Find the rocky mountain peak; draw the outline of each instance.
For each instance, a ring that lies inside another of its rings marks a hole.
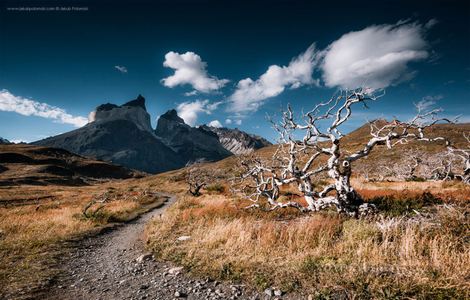
[[[118,107],[117,105],[109,103],[107,103],[99,105],[96,109],[96,111],[108,111]]]
[[[139,94],[137,98],[126,103],[121,106],[134,107],[140,107],[144,109],[146,112],[145,99],[142,95]]]
[[[181,117],[179,117],[176,110],[172,109],[161,115],[158,121],[155,133],[163,142],[180,156],[185,163],[200,160],[212,161],[219,160],[231,155],[233,154],[226,150],[220,143],[217,135],[212,132],[200,127],[197,128],[187,125]]]
[[[124,120],[129,121],[135,124],[139,129],[144,130],[149,132],[153,132],[150,121],[150,115],[147,113],[145,105],[145,98],[140,95],[135,99],[130,101],[120,106],[113,104],[109,103],[103,104],[97,107],[94,112],[90,113],[90,121],[96,123],[113,121],[114,120]]]
[[[185,124],[184,120],[180,117],[178,115],[176,110],[174,109],[170,109],[172,110],[168,110],[167,112],[160,116],[160,119],[162,119],[162,118],[167,120],[174,121],[178,123],[180,123]]]
[[[222,144],[224,148],[231,152],[235,154],[247,154],[253,151],[273,144],[263,138],[255,135],[249,134],[238,129],[221,128],[211,127],[204,125],[203,124],[202,128],[208,131],[211,131],[217,135],[221,144]]]
[[[0,144],[11,144],[11,142],[6,139],[5,139],[1,137],[0,138]]]

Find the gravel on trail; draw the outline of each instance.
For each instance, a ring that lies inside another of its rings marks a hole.
[[[289,299],[294,295],[276,297],[267,293],[260,293],[241,285],[222,283],[206,278],[194,278],[185,273],[183,268],[164,262],[155,261],[150,253],[146,252],[144,247],[145,243],[144,230],[146,225],[152,218],[160,216],[166,208],[176,201],[176,196],[163,194],[161,195],[169,197],[165,205],[144,214],[139,218],[115,229],[95,236],[86,238],[65,257],[62,268],[63,272],[46,293],[39,298],[48,299],[209,299]]]

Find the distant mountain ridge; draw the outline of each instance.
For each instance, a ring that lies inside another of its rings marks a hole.
[[[231,129],[225,129],[224,134],[231,137],[231,143],[225,137],[222,144],[220,140],[221,135],[207,126],[192,127],[186,124],[175,110],[169,110],[159,118],[155,130],[151,128],[150,116],[146,109],[144,97],[140,95],[136,98],[122,105],[107,103],[98,106],[89,116],[90,121],[87,125],[72,131],[31,143],[37,145],[66,149],[71,152],[124,166],[130,168],[150,173],[158,173],[180,168],[191,162],[200,161],[216,161],[232,155],[242,153],[248,147],[260,147],[264,144],[255,140],[251,141],[248,137],[254,137],[236,129],[231,135]],[[234,141],[240,137],[240,142]]]
[[[10,144],[12,143],[8,140],[0,137],[0,144]]]
[[[214,132],[218,137],[220,142],[224,148],[236,155],[252,153],[255,150],[268,146],[273,144],[260,136],[249,134],[238,129],[220,128],[203,125],[202,128],[209,131]]]

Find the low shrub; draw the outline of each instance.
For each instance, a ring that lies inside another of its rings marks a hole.
[[[424,207],[443,203],[441,199],[435,196],[431,193],[426,191],[419,195],[415,196],[404,196],[400,197],[393,195],[380,196],[372,198],[368,202],[373,204],[377,207],[379,211],[389,216],[396,216],[405,215],[413,212],[413,210],[418,210]]]
[[[225,188],[222,184],[218,183],[214,183],[216,184],[207,185],[205,188],[206,191],[212,193],[218,193],[220,194],[225,192]]]

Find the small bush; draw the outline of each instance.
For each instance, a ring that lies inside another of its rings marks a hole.
[[[271,282],[268,277],[268,276],[262,273],[258,273],[257,275],[256,273],[254,280],[255,286],[259,289],[264,289],[268,288],[271,284]]]
[[[178,182],[185,181],[187,176],[187,172],[182,172],[178,173],[168,178],[169,182]]]
[[[425,178],[413,176],[414,177],[408,178],[405,180],[408,182],[426,182],[427,180]]]
[[[402,198],[397,198],[394,196],[381,196],[372,198],[369,202],[377,206],[379,210],[387,215],[392,216],[398,216],[407,214],[424,207],[433,205],[438,204],[442,204],[442,200],[429,192],[424,192],[420,195],[416,196],[406,196]]]
[[[205,187],[205,190],[212,193],[220,193],[218,194],[225,192],[225,188],[222,184],[216,183],[214,184],[212,184]]]

